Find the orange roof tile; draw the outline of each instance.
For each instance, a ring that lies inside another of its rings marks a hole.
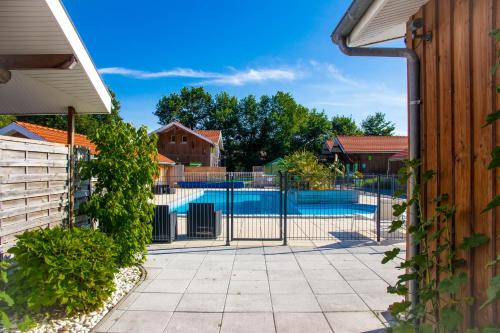
[[[41,137],[47,141],[54,143],[67,144],[67,132],[62,130],[47,127],[24,122],[20,121],[15,121],[16,124],[23,127],[33,133]],[[96,151],[96,145],[90,141],[85,135],[79,134],[75,134],[75,145],[83,146],[89,148],[91,154],[95,155]]]
[[[163,155],[159,153],[158,154],[158,160],[160,163],[171,164],[175,164],[175,162],[164,155]]]
[[[219,130],[195,130],[195,132],[205,137],[211,141],[215,144],[219,144],[219,142],[221,135],[221,131]]]
[[[394,153],[399,152],[408,148],[408,136],[338,136],[337,138],[346,153],[360,153],[364,152],[371,153]]]

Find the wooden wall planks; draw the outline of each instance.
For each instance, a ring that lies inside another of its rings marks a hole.
[[[490,244],[474,251],[460,254],[469,263],[465,269],[471,278],[465,292],[475,297],[476,301],[465,313],[467,325],[485,325],[493,322],[500,324],[498,306],[479,309],[486,297],[485,293],[489,280],[496,273],[486,265],[500,253],[500,243],[496,240],[499,228],[498,211],[486,213],[481,212],[489,201],[499,192],[500,184],[497,173],[487,170],[493,145],[500,145],[499,125],[483,127],[486,115],[500,108],[500,98],[494,88],[500,81],[500,73],[493,77],[490,73],[495,60],[496,46],[488,34],[500,25],[500,0],[430,0],[415,16],[424,18],[426,32],[432,31],[433,37],[431,42],[407,39],[407,44],[417,52],[422,62],[422,160],[424,168],[436,170],[437,176],[424,190],[426,212],[431,212],[435,206],[430,200],[437,195],[448,193],[451,202],[458,207],[453,223],[454,242],[458,243],[473,232],[488,234],[492,240]]]

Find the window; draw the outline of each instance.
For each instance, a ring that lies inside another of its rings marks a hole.
[[[177,136],[173,135],[171,137],[170,143],[171,143],[175,144],[176,142],[176,137]]]
[[[186,142],[187,144],[187,136],[182,136],[182,141],[181,142],[185,144]]]

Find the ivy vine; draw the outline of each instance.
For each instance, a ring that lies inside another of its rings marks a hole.
[[[418,208],[417,224],[408,228],[409,235],[419,247],[418,253],[402,262],[398,268],[406,271],[400,275],[395,285],[388,287],[388,293],[406,297],[403,301],[393,303],[389,309],[395,320],[395,325],[388,330],[394,332],[434,332],[441,333],[458,331],[463,324],[464,319],[463,311],[474,303],[474,299],[464,293],[464,286],[469,282],[469,276],[462,269],[467,263],[456,251],[464,253],[485,245],[491,240],[484,234],[474,234],[464,238],[457,246],[453,241],[450,223],[455,213],[456,207],[450,204],[448,194],[443,194],[433,199],[435,206],[434,210],[426,214],[422,204],[421,190],[435,175],[434,171],[425,171],[417,180],[417,171],[421,166],[420,160],[412,160],[406,162],[400,173],[399,182],[405,184],[412,178],[416,185],[411,197],[405,201],[393,206],[395,219],[391,225],[390,232],[394,232],[405,226],[403,215],[414,203]],[[483,309],[500,299],[500,276],[496,275],[492,278],[486,291],[487,299],[479,308]],[[418,284],[417,305],[412,307],[408,299],[409,294],[408,281],[416,280]],[[492,152],[492,158],[487,169],[492,170],[500,167],[500,147],[496,146]],[[470,328],[465,331],[471,333],[487,333],[500,332],[500,328],[492,327]],[[401,253],[399,247],[386,252],[382,263],[389,263]],[[500,120],[500,109],[487,116],[485,127]],[[500,195],[496,195],[483,211],[483,213],[500,206]],[[500,49],[497,53],[497,61],[492,71],[493,75],[500,67]],[[496,42],[500,42],[500,28],[491,33]],[[487,266],[494,266],[500,262],[500,257],[498,253],[496,259]],[[496,91],[500,94],[500,85]],[[439,280],[435,276],[445,277]],[[402,193],[396,193],[397,197]]]

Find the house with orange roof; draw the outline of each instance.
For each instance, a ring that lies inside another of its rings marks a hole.
[[[338,136],[326,141],[323,146],[322,157],[324,161],[332,161],[336,158],[344,163],[348,172],[360,171],[367,174],[396,174],[403,165],[404,158],[407,154],[408,148],[408,137],[404,136]]]
[[[15,121],[4,127],[0,128],[0,135],[10,136],[54,143],[67,144],[68,142],[67,132],[62,130],[20,121]],[[87,147],[91,155],[95,155],[97,153],[96,146],[86,135],[78,134],[74,134],[74,142],[76,146]],[[158,154],[158,161],[161,169],[167,168],[169,166],[175,165],[174,161],[162,154]]]
[[[222,134],[220,130],[194,130],[189,128],[178,122],[172,122],[154,131],[158,136],[158,149],[159,153],[168,156],[177,164],[196,166],[219,167],[221,160],[221,153],[223,146]]]

